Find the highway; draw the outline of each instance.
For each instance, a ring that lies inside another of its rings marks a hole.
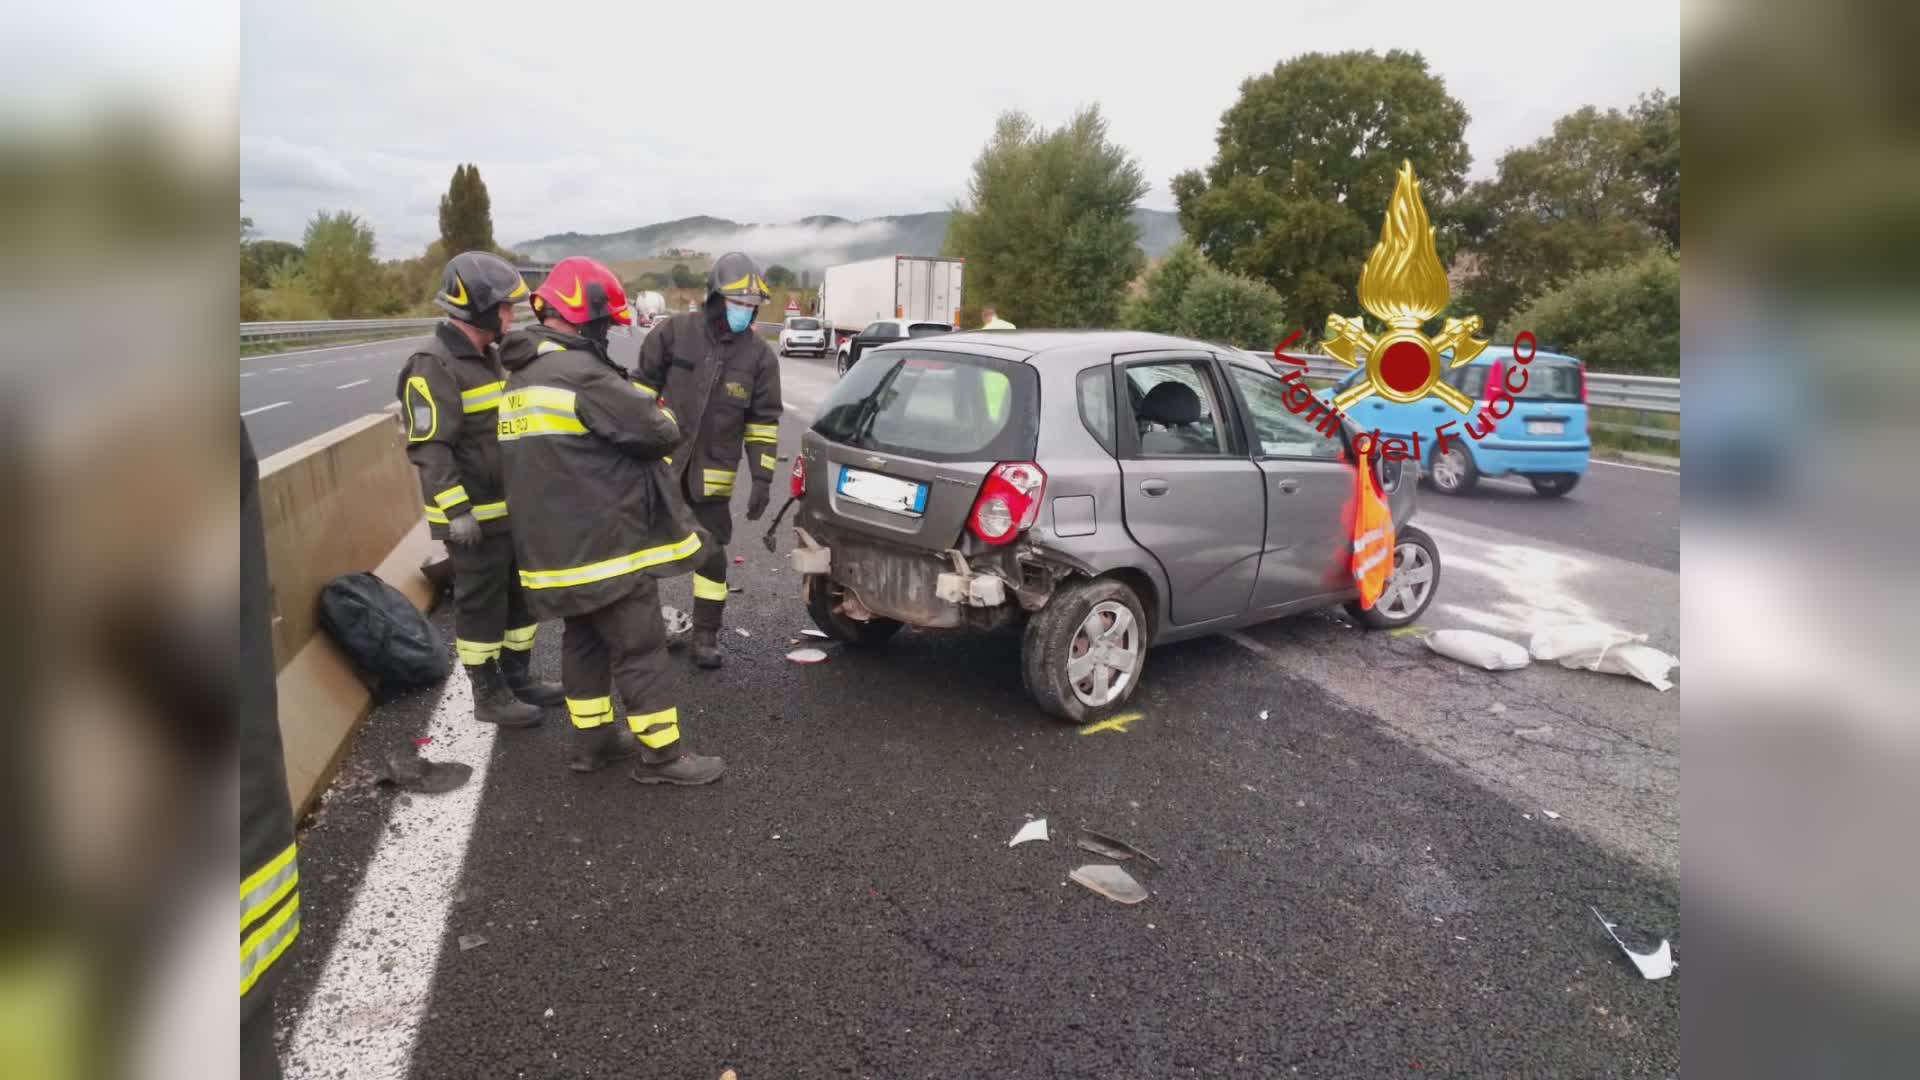
[[[369,721],[302,841],[303,932],[280,1016],[289,1077],[456,1076],[877,1076],[1676,1076],[1679,1069],[1679,981],[1643,982],[1601,936],[1586,906],[1679,943],[1679,692],[1548,664],[1492,675],[1433,655],[1415,634],[1363,634],[1334,614],[1309,615],[1152,652],[1133,722],[1086,734],[1038,716],[1019,687],[1017,634],[904,633],[878,651],[841,650],[816,667],[783,660],[806,621],[794,575],[757,543],[764,526],[739,523],[722,672],[699,672],[676,656],[689,743],[731,762],[723,783],[691,792],[639,788],[617,770],[582,778],[563,771],[565,714],[527,733],[478,730],[461,679],[383,705]],[[1425,628],[1480,627],[1523,642],[1532,626],[1577,619],[1611,621],[1678,651],[1678,483],[1671,473],[1601,465],[1563,501],[1497,482],[1459,500],[1423,492],[1418,521],[1439,540],[1445,571]],[[246,360],[242,408],[289,402],[248,418],[286,444],[389,401],[403,342]],[[1069,882],[1081,826],[1129,839],[1161,860],[1140,873],[1151,899],[1123,908]],[[470,785],[448,796],[396,796],[372,782],[382,755],[425,736],[428,755],[476,765]],[[828,362],[784,360],[783,458],[834,380]],[[1010,849],[1006,842],[1029,816],[1049,818],[1053,839]],[[535,662],[557,678],[558,627],[542,627]],[[689,603],[685,577],[667,585],[668,603]]]

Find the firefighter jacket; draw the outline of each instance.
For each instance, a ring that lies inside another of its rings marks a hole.
[[[782,406],[778,361],[770,345],[751,331],[732,335],[716,312],[689,312],[669,318],[649,332],[640,349],[638,385],[658,393],[681,419],[682,439],[672,456],[677,484],[691,502],[725,502],[730,500],[743,449],[754,482],[771,482],[777,466],[777,438]]]
[[[515,508],[513,533],[520,577],[531,613],[539,619],[572,617],[601,609],[629,593],[646,576],[660,578],[689,573],[711,539],[698,529],[686,504],[674,493],[671,469],[665,458],[680,439],[676,419],[651,392],[640,390],[595,344],[583,337],[538,326],[509,334],[500,349],[507,380],[497,424],[508,497]]]
[[[495,427],[504,376],[492,351],[478,352],[460,331],[443,320],[427,345],[410,357],[400,373],[396,389],[404,414],[408,456],[419,474],[431,536],[445,540],[449,517],[469,512],[480,524],[484,536],[503,535],[509,531]]]
[[[240,641],[238,680],[240,811],[240,995],[243,1020],[271,1003],[272,992],[289,965],[276,963],[294,942],[300,928],[297,851],[277,713],[276,673],[273,653],[264,535],[258,487],[258,463],[243,421],[241,434]]]

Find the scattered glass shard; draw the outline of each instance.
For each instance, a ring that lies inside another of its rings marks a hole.
[[[1009,847],[1017,846],[1022,843],[1035,840],[1046,841],[1050,839],[1048,829],[1047,819],[1041,818],[1026,822],[1016,833],[1009,843]]]
[[[458,944],[462,952],[487,944],[488,940],[485,936],[478,934],[459,935]]]
[[[472,766],[456,762],[434,762],[420,756],[412,745],[392,751],[388,756],[379,779],[380,784],[391,785],[405,791],[432,794],[444,793],[462,786],[472,775]]]
[[[1119,861],[1125,861],[1137,857],[1159,866],[1159,861],[1149,854],[1127,842],[1092,831],[1083,829],[1077,839],[1077,846],[1085,850]]]
[[[829,635],[823,631],[816,628],[806,628],[801,631],[802,636],[818,639],[828,639]]]
[[[1107,898],[1123,904],[1131,905],[1140,903],[1148,898],[1148,893],[1137,881],[1118,866],[1102,864],[1089,864],[1074,869],[1070,875],[1072,880]]]
[[[1659,980],[1670,976],[1677,967],[1677,962],[1673,960],[1670,943],[1662,938],[1657,949],[1644,953],[1633,951],[1616,931],[1618,924],[1609,921],[1590,904],[1589,908],[1608,935],[1647,980]]]
[[[801,648],[790,651],[786,658],[793,662],[805,664],[812,664],[825,661],[829,656],[826,652],[817,648]]]

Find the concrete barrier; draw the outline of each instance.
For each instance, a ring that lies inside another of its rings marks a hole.
[[[260,491],[271,599],[279,713],[291,797],[297,813],[305,813],[329,779],[349,739],[368,712],[371,697],[348,661],[317,623],[317,600],[326,583],[340,574],[371,569],[427,611],[435,595],[419,567],[441,547],[427,535],[418,483],[391,410],[352,422],[266,458],[261,465]]]

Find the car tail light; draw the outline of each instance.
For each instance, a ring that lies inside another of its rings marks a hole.
[[[996,465],[985,480],[969,517],[969,526],[976,536],[990,544],[1001,544],[1011,540],[1035,524],[1044,495],[1045,472],[1033,462],[1010,462]]]
[[[1497,394],[1504,389],[1503,381],[1505,361],[1503,357],[1493,361],[1484,392],[1483,396],[1489,407]]]
[[[1587,403],[1588,398],[1587,371],[1584,362],[1580,362],[1577,366],[1577,370],[1579,386],[1579,400],[1583,405]]]
[[[790,496],[797,498],[804,495],[806,484],[804,457],[801,452],[796,451],[793,457],[792,466],[790,474]]]

